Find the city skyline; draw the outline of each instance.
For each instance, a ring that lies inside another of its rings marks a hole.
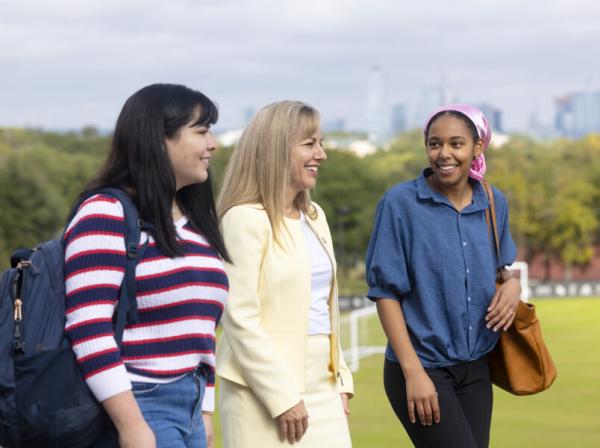
[[[14,2],[0,0],[3,13],[0,17],[0,125],[69,129],[90,125],[110,130],[125,99],[138,88],[153,82],[179,82],[202,91],[218,103],[222,114],[217,128],[230,129],[244,125],[248,110],[257,110],[270,102],[287,98],[304,100],[320,109],[324,123],[342,120],[348,130],[367,130],[367,86],[372,65],[380,66],[386,78],[387,104],[406,104],[409,124],[413,126],[423,93],[443,83],[451,100],[489,104],[501,110],[506,131],[525,130],[532,114],[549,127],[554,121],[556,99],[572,92],[600,89],[600,58],[593,58],[600,40],[600,4],[593,0],[552,0],[536,8],[515,0],[506,0],[499,4],[480,4],[467,0],[457,0],[451,3],[435,0],[416,5],[374,0],[367,5],[357,0],[304,1],[244,0],[207,1],[175,0],[167,3],[156,0],[119,2],[115,0],[59,0],[50,3],[33,0]]]

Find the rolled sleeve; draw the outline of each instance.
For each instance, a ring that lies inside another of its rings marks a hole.
[[[399,205],[394,203],[393,198],[387,193],[378,204],[373,230],[366,255],[366,274],[368,289],[367,295],[372,301],[381,298],[395,298],[399,300],[411,291],[411,283],[409,277],[405,253],[402,242],[402,234],[400,216],[393,210]]]

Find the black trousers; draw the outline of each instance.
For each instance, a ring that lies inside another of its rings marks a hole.
[[[489,442],[493,397],[492,386],[486,357],[475,361],[443,368],[425,368],[436,388],[440,410],[440,422],[427,427],[421,424],[418,418],[414,424],[409,421],[405,379],[399,364],[386,359],[384,366],[384,383],[386,394],[395,413],[403,425],[415,447],[420,448],[488,448]]]

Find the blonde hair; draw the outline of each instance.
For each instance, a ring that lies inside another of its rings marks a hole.
[[[219,195],[217,208],[219,219],[232,207],[244,204],[258,203],[263,206],[267,214],[272,228],[275,241],[280,243],[281,229],[285,228],[284,215],[284,208],[290,176],[290,152],[300,141],[313,135],[319,127],[320,119],[318,111],[307,104],[297,101],[281,101],[269,105],[260,110],[249,122],[233,152],[225,172],[223,184]],[[311,205],[309,190],[303,190],[294,199],[294,205],[301,211],[314,218],[317,212]]]

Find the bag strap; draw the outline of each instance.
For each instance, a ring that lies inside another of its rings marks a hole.
[[[497,226],[497,219],[494,196],[493,190],[490,184],[486,180],[479,181],[484,189],[488,198],[489,206],[485,211],[485,217],[488,228],[488,232],[494,240],[494,245],[496,252],[496,258],[497,280],[502,284],[502,270],[500,264],[501,257],[500,254],[500,247]]]
[[[97,194],[105,194],[117,198],[121,203],[124,210],[125,223],[126,227],[125,242],[127,259],[124,279],[120,289],[119,303],[115,323],[115,339],[118,345],[121,345],[124,330],[127,322],[134,323],[139,321],[137,306],[136,293],[135,270],[139,259],[142,258],[147,248],[148,240],[142,245],[139,244],[141,231],[148,231],[152,229],[152,225],[140,219],[138,211],[130,195],[125,191],[119,188],[106,188],[94,192]]]
[[[139,218],[138,210],[129,194],[124,189],[108,187],[91,191],[79,199],[72,211],[68,221],[71,221],[84,201],[97,194],[107,195],[116,198],[123,206],[126,230],[125,235],[125,243],[127,260],[126,262],[124,279],[120,289],[118,306],[116,316],[113,321],[116,342],[120,346],[122,341],[123,333],[127,322],[136,323],[138,319],[136,292],[135,271],[138,260],[142,258],[147,248],[147,241],[143,245],[139,244],[141,231],[152,231],[153,225]]]

